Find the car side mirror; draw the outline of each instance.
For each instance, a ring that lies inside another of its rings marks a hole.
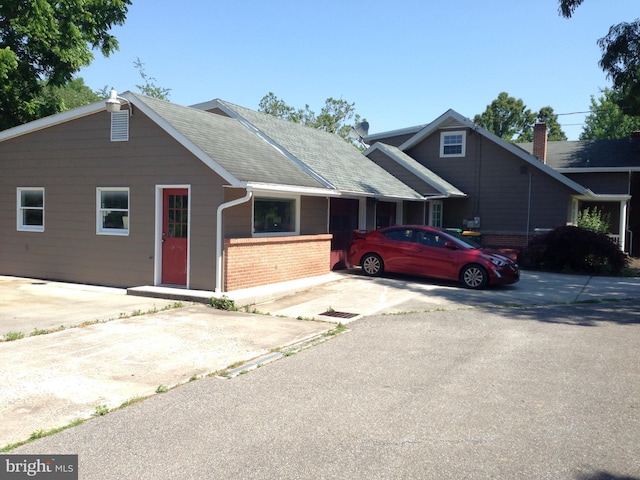
[[[454,250],[458,248],[457,247],[453,242],[449,241],[447,241],[446,243],[445,241],[444,247],[450,249]]]

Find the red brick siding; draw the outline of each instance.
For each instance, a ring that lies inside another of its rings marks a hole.
[[[322,234],[291,237],[246,238],[226,239],[224,257],[225,285],[224,290],[229,291],[322,275],[330,273],[331,234]]]
[[[527,243],[527,238],[525,235],[511,234],[483,234],[481,243],[486,246],[499,247],[519,247],[517,248],[525,247]]]

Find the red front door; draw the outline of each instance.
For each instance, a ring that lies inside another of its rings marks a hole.
[[[162,254],[162,284],[186,285],[187,280],[188,221],[189,216],[188,207],[188,189],[163,189],[163,196]]]

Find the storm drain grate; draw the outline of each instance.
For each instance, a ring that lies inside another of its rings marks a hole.
[[[332,317],[349,319],[357,316],[360,314],[343,312],[333,311],[327,311],[320,314],[320,315]]]

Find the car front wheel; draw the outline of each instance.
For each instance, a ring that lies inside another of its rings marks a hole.
[[[468,265],[462,270],[461,275],[461,280],[465,287],[472,289],[480,289],[485,288],[488,283],[489,278],[486,270],[480,265],[472,264],[473,265]]]
[[[361,263],[363,271],[368,275],[372,276],[376,276],[382,273],[384,268],[382,259],[378,255],[374,254],[366,254],[362,259]]]

